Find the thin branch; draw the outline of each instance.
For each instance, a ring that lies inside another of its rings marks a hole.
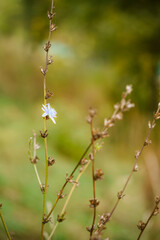
[[[116,209],[120,201],[125,195],[126,194],[124,194],[130,180],[134,172],[136,172],[138,169],[138,165],[139,159],[143,151],[145,146],[148,146],[151,142],[150,137],[152,129],[155,127],[156,121],[157,120],[160,118],[160,104],[158,104],[158,108],[155,114],[154,113],[154,118],[152,122],[153,123],[149,122],[148,125],[149,129],[147,135],[143,144],[140,151],[137,152],[135,156],[135,161],[133,165],[132,169],[124,185],[122,190],[119,193],[118,191],[117,198],[118,198],[115,203],[115,204],[112,209],[110,213],[106,214],[103,214],[100,218],[98,225],[98,230],[97,228],[96,233],[101,234],[102,230],[106,229],[105,228],[104,226],[108,223]]]
[[[92,118],[91,124],[91,128],[92,140],[93,138],[92,143],[92,174],[93,190],[93,203],[94,201],[93,208],[93,218],[92,225],[90,233],[90,237],[91,237],[94,229],[96,216],[96,206],[97,208],[96,199],[96,193],[95,180],[94,176],[95,172],[95,146],[94,137],[93,124],[93,120]]]
[[[0,212],[0,217],[2,221],[2,223],[4,227],[6,233],[9,240],[13,240],[12,239],[9,232],[6,224],[2,214],[1,209]],[[2,204],[0,204],[0,209],[2,207]]]
[[[46,97],[47,90],[46,85],[46,76],[48,68],[49,60],[49,50],[51,45],[50,43],[52,28],[50,27],[52,27],[53,9],[53,0],[52,0],[51,5],[51,9],[49,17],[49,32],[48,41],[44,49],[46,52],[46,61],[45,70],[41,69],[42,74],[43,72],[44,78],[44,104],[45,106],[47,102]],[[47,188],[48,184],[48,158],[47,143],[47,139],[45,136],[44,140],[45,150],[45,160],[46,164],[45,175],[45,182],[43,198],[43,209],[42,220],[41,235],[41,239],[43,239],[44,227],[44,223],[46,207]],[[44,121],[44,132],[48,131],[47,130],[47,120],[45,116]]]
[[[79,180],[82,175],[86,170],[90,163],[90,161],[88,161],[88,162],[84,167],[82,171],[80,172],[75,181],[77,183],[74,183],[72,187],[66,200],[62,210],[60,216],[64,215],[68,204],[74,191],[76,187],[78,182],[79,182]],[[57,222],[54,227],[50,235],[47,240],[50,240],[52,236],[53,236],[55,232],[57,227],[58,227],[59,222],[57,220]]]
[[[126,100],[126,98],[132,91],[132,87],[131,85],[127,85],[126,87],[126,91],[122,93],[122,97],[120,103],[118,103],[114,106],[115,110],[111,117],[107,120],[108,119],[105,119],[104,124],[102,131],[95,131],[94,134],[94,141],[98,141],[97,140],[108,136],[108,129],[114,126],[114,124],[117,120],[121,120],[123,117],[123,112],[130,110],[133,106],[134,108],[134,104],[129,101],[131,100]],[[68,182],[67,179],[66,181],[60,191],[60,192],[55,201],[52,208],[48,214],[45,218],[46,221],[48,221],[51,214],[54,210]],[[74,172],[76,171],[80,164],[82,159],[83,159],[86,154],[92,145],[92,141],[91,141],[74,169],[68,178],[74,177],[73,176]],[[87,123],[91,123],[91,119],[90,115],[87,119]]]
[[[52,213],[56,206],[64,190],[64,189],[68,183],[68,181],[67,179],[60,191],[54,203],[52,208],[46,217],[45,220],[49,220],[48,219]],[[68,178],[72,178],[74,173],[77,169],[81,163],[81,161],[85,156],[90,148],[92,144],[93,143],[90,143],[82,155],[79,161],[72,172]]]
[[[152,212],[148,218],[146,222],[147,223],[144,223],[141,221],[140,220],[137,226],[140,230],[140,233],[137,239],[138,240],[140,239],[143,233],[146,228],[152,217],[157,215],[159,212],[159,207],[158,207],[160,202],[160,198],[158,195],[155,199],[155,206]]]

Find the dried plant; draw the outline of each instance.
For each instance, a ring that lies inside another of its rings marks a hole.
[[[49,212],[47,214],[47,200],[48,178],[49,173],[48,168],[54,165],[55,161],[54,157],[49,156],[47,148],[47,138],[49,133],[47,127],[47,121],[50,119],[55,125],[56,123],[55,118],[57,117],[57,113],[55,109],[50,106],[49,99],[54,95],[51,91],[47,89],[47,76],[48,68],[53,62],[52,57],[48,55],[51,47],[51,35],[57,28],[53,22],[55,14],[54,9],[54,1],[51,0],[51,8],[48,13],[49,25],[49,31],[48,40],[43,48],[45,52],[45,66],[40,68],[40,70],[43,76],[43,94],[44,92],[42,108],[43,113],[42,116],[44,120],[44,129],[40,131],[40,135],[43,139],[44,143],[45,167],[44,171],[45,181],[46,182],[42,183],[40,175],[38,171],[37,164],[40,159],[37,155],[37,151],[40,146],[38,145],[35,132],[33,132],[33,136],[29,140],[29,148],[28,152],[30,163],[33,165],[35,174],[41,191],[43,195],[43,203],[41,225],[41,234],[40,239],[51,239],[60,223],[64,221],[66,217],[66,209],[73,193],[75,188],[79,186],[79,180],[91,163],[91,175],[93,188],[92,189],[93,195],[89,202],[89,206],[93,211],[93,215],[91,225],[86,228],[89,233],[89,240],[102,240],[102,232],[106,229],[106,225],[111,219],[119,204],[120,200],[124,198],[126,189],[134,173],[138,171],[139,160],[145,147],[152,143],[150,138],[151,132],[154,128],[158,119],[160,119],[160,104],[159,102],[157,110],[154,114],[152,122],[148,121],[148,132],[140,150],[136,151],[134,163],[123,187],[117,194],[116,202],[110,212],[103,212],[99,218],[97,225],[95,224],[97,215],[97,208],[100,203],[96,195],[96,181],[103,180],[104,172],[100,169],[95,169],[96,153],[102,149],[103,141],[104,138],[109,137],[109,130],[114,126],[116,122],[123,119],[124,112],[128,111],[135,106],[128,97],[132,91],[132,85],[127,85],[119,103],[115,104],[113,113],[110,118],[105,118],[102,128],[98,128],[93,125],[98,111],[93,108],[89,108],[89,113],[86,120],[90,128],[91,138],[83,154],[70,174],[66,174],[64,183],[60,190],[55,200],[52,204]],[[58,214],[56,223],[53,227],[50,234],[45,233],[45,224],[51,221],[53,213],[60,199],[65,198],[64,190],[69,183],[72,186],[66,199],[60,214]],[[139,240],[151,219],[151,218],[159,213],[160,196],[155,198],[155,205],[153,210],[146,222],[139,221],[138,226],[140,233],[137,240]],[[1,210],[2,204],[0,204],[0,216],[6,233],[9,240],[12,239],[5,222]],[[73,178],[76,171],[79,171],[77,178]],[[109,240],[109,238],[105,239]]]
[[[148,224],[153,216],[157,216],[158,213],[159,215],[159,209],[160,197],[158,196],[156,196],[155,199],[155,204],[154,208],[152,212],[148,218],[146,222],[147,223],[142,222],[141,220],[139,221],[137,226],[140,231],[140,233],[137,239],[138,240],[140,239],[142,235]]]

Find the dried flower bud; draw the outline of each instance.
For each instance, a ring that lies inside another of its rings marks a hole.
[[[82,165],[86,165],[88,162],[89,161],[85,158],[82,159],[80,164]]]
[[[44,133],[43,134],[40,130],[40,134],[42,138],[46,138],[48,135],[47,131],[46,129]]]
[[[152,127],[152,125],[150,121],[149,120],[148,125],[149,129],[153,128]]]
[[[39,160],[38,156],[36,156],[32,159],[30,159],[30,160],[32,164],[36,164],[40,159]]]
[[[57,28],[55,25],[55,24],[52,23],[50,29],[51,32],[55,31]]]
[[[94,159],[93,153],[89,153],[89,158],[92,162]]]
[[[120,108],[120,104],[118,103],[114,105],[114,109],[117,110]]]
[[[153,142],[151,140],[147,138],[144,143],[144,146],[147,146]]]
[[[155,216],[159,214],[159,207],[157,206],[154,211],[153,215]]]
[[[51,43],[48,41],[43,48],[46,52],[48,52],[51,46]]]
[[[95,109],[91,108],[89,108],[89,116],[92,118],[96,115],[97,111]]]
[[[109,221],[111,214],[109,213],[105,213],[101,215],[98,223],[98,227],[100,227],[100,225],[104,225]]]
[[[59,198],[60,199],[63,199],[66,195],[67,194],[62,194],[60,195],[60,193],[60,191],[57,195]],[[61,196],[59,197],[60,196],[59,195]]]
[[[51,217],[50,216],[47,220],[46,215],[44,215],[43,222],[43,224],[45,224],[51,221]]]
[[[119,112],[119,113],[115,115],[115,120],[122,120],[123,116],[122,112]]]
[[[156,196],[155,199],[155,203],[158,204],[160,203],[160,196]]]
[[[127,85],[126,88],[126,93],[129,94],[131,93],[133,89],[132,90],[132,85]]]
[[[136,163],[133,169],[134,172],[137,172],[139,169],[139,167],[137,163]]]
[[[137,227],[139,228],[137,229],[143,230],[145,228],[146,224],[140,220],[138,223]]]
[[[48,16],[49,20],[53,20],[51,19],[57,14],[55,13],[48,12]]]
[[[40,188],[42,193],[44,194],[45,188],[45,184],[42,184]]]
[[[2,207],[2,203],[0,203],[0,210]]]
[[[59,222],[63,222],[65,220],[65,216],[66,212],[65,211],[62,215],[58,215],[57,218],[58,223]]]
[[[89,207],[94,208],[98,206],[100,202],[99,200],[95,199],[90,199],[90,201],[89,199],[90,203]]]
[[[69,182],[70,182],[70,181],[74,176],[73,175],[69,176],[68,177],[68,173],[66,173],[66,181]]]
[[[118,199],[122,199],[125,195],[124,193],[123,195],[123,191],[121,191],[117,193],[117,195]]]
[[[53,96],[53,93],[48,90],[45,96],[45,99],[48,99]]]
[[[48,157],[48,166],[52,166],[55,162],[55,159],[50,157]]]
[[[87,123],[91,124],[92,120],[93,119],[89,116],[88,115],[86,119]]]
[[[54,62],[52,58],[52,56],[49,56],[47,64],[49,65],[53,63]]]
[[[94,175],[94,179],[95,181],[98,180],[102,180],[103,178],[104,172],[103,174],[102,169],[97,169]]]
[[[140,151],[136,151],[135,156],[136,159],[138,159],[140,155]]]
[[[41,67],[40,66],[41,73],[44,75],[46,75],[46,71]]]

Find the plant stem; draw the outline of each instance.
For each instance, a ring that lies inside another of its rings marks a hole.
[[[34,165],[34,168],[37,179],[40,186],[40,189],[42,189],[42,185],[39,174],[37,168],[36,163],[32,164]],[[32,144],[34,144],[34,148],[33,159],[37,158],[36,157],[36,134],[34,131],[33,135],[34,139],[34,143]]]
[[[75,190],[76,186],[76,183],[74,183],[71,189],[64,205],[60,215],[62,216],[64,214],[68,204],[72,195],[74,190]],[[84,167],[82,171],[80,172],[75,181],[78,182],[80,178],[87,168],[89,166],[90,162],[89,160],[88,162]],[[59,222],[57,220],[57,222],[52,231],[50,235],[47,240],[50,240],[52,236],[53,236],[55,232],[57,227],[58,227]]]
[[[48,214],[45,219],[48,220],[48,219],[52,213],[56,206],[60,198],[62,193],[63,193],[64,189],[68,183],[67,179],[60,191],[58,195],[56,201],[55,199],[55,203],[54,203],[52,208]],[[69,178],[73,176],[74,173],[79,166],[81,162],[81,161],[85,156],[88,151],[92,145],[92,143],[90,143],[82,155],[79,161],[70,175]]]
[[[154,208],[152,212],[148,218],[146,223],[145,224],[144,228],[142,229],[137,239],[138,240],[140,239],[145,229],[153,216],[154,216],[155,212],[158,208],[159,203],[160,202],[156,203]]]
[[[117,194],[118,198],[115,203],[106,221],[105,220],[105,224],[107,224],[111,218],[117,207],[121,199],[123,198],[124,194],[125,191],[132,176],[135,171],[135,169],[139,160],[140,157],[143,151],[145,146],[147,146],[147,143],[149,140],[153,127],[149,127],[149,129],[147,135],[143,144],[140,151],[139,152],[137,156],[135,156],[135,161],[133,165],[132,169],[123,187],[122,191],[119,191],[121,192]],[[101,230],[102,231],[104,226],[103,226],[97,230],[99,234],[100,232],[101,234]],[[153,119],[151,126],[155,126],[155,123],[156,119]],[[157,113],[159,110],[158,108]]]
[[[41,235],[41,239],[43,239],[44,228],[44,224],[46,207],[47,188],[48,184],[48,158],[47,143],[47,139],[45,136],[44,140],[45,152],[45,160],[46,164],[45,171],[45,184],[43,198],[43,211],[42,218]],[[45,106],[47,102],[45,97],[46,97],[47,88],[46,87],[46,75],[48,68],[48,56],[49,48],[47,52],[46,50],[46,65],[44,71],[44,104]],[[51,29],[52,19],[50,19],[49,22],[49,30],[48,43],[50,44],[51,33]],[[44,132],[47,131],[47,120],[45,116],[44,121]],[[51,5],[51,14],[53,14],[53,0],[52,0]]]
[[[2,221],[5,231],[9,240],[13,240],[12,239],[8,230],[4,219],[2,213],[0,209],[0,217]]]
[[[91,126],[92,142],[92,158],[93,156],[92,163],[92,173],[93,189],[93,198],[95,202],[96,199],[96,194],[95,181],[94,177],[95,171],[95,146],[93,127],[93,118],[91,122]],[[90,235],[91,237],[94,229],[94,228],[96,216],[96,205],[94,205],[94,209],[92,210],[94,210],[93,217],[92,227],[91,228]]]

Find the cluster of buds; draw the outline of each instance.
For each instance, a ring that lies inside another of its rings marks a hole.
[[[50,27],[50,31],[52,32],[56,30],[57,28],[57,27],[53,22]]]
[[[144,146],[147,146],[153,142],[149,139],[147,138],[146,137],[144,144]]]
[[[136,163],[133,168],[133,171],[136,172],[139,170],[139,167],[137,163]]]
[[[68,172],[66,175],[66,181],[73,184],[76,184],[76,186],[79,186],[79,182],[77,182],[74,180],[72,180],[74,176],[73,175],[69,176],[68,177]]]
[[[102,169],[97,169],[94,175],[94,179],[95,181],[98,180],[102,180],[103,178],[104,172],[103,174]]]
[[[63,194],[61,193],[60,195],[60,192],[56,195],[60,198],[58,199],[63,199],[66,195],[67,194]]]
[[[154,119],[156,120],[160,119],[160,101],[158,104],[158,108],[155,114],[154,115]]]
[[[31,163],[34,164],[35,164],[40,160],[37,155],[33,158],[30,158]]]
[[[156,124],[155,125],[155,121],[152,122],[152,124],[149,120],[148,125],[149,129],[153,129],[154,128]]]
[[[47,219],[46,215],[44,215],[43,222],[43,224],[45,224],[49,222],[51,222],[51,217],[50,217]]]
[[[48,90],[45,96],[45,99],[48,99],[53,96],[53,93]]]
[[[41,72],[45,77],[47,70],[42,68],[41,66],[40,69]]]
[[[40,130],[40,134],[42,138],[46,138],[48,135],[47,130],[45,130],[43,134]]]
[[[97,225],[98,229],[101,229],[101,231],[105,229],[105,224],[109,221],[110,217],[110,213],[105,213],[101,215],[99,219],[99,221]]]
[[[140,220],[138,223],[137,228],[138,226],[138,229],[142,231],[142,229],[143,231],[146,225],[146,223],[145,223]]]
[[[95,109],[91,108],[89,108],[89,114],[86,120],[87,120],[87,121],[90,125],[97,112]]]
[[[66,212],[65,212],[62,214],[57,216],[57,220],[59,223],[64,221],[65,220],[65,216]]]
[[[117,193],[117,195],[118,199],[122,199],[125,195],[124,193],[123,195],[123,191],[121,191]]]
[[[93,137],[94,141],[95,141],[101,138],[105,138],[105,137],[109,136],[108,132],[104,130],[105,131],[99,131],[99,129],[94,129],[93,133]]]
[[[81,161],[80,166],[80,172],[82,172],[84,168],[84,167],[88,162],[89,161],[85,158],[84,157]]]
[[[42,184],[40,188],[42,193],[44,194],[45,190],[45,184]],[[50,185],[47,185],[47,190],[49,186]]]
[[[160,197],[158,196],[156,196],[155,199],[156,207],[155,207],[153,215],[156,216],[158,213],[159,215],[159,207],[158,206],[160,202]]]
[[[89,207],[91,208],[95,208],[99,205],[100,201],[97,199],[91,199],[89,200],[90,204]]]
[[[43,48],[46,52],[48,52],[51,46],[51,45],[50,41],[48,41]]]
[[[52,166],[55,162],[55,159],[50,157],[48,157],[48,166]]]

